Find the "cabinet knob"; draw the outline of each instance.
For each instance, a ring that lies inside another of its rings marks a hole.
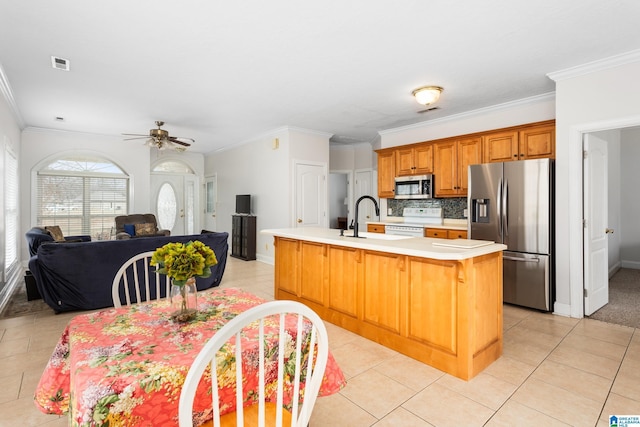
[[[297,223],[302,223],[302,219],[297,219]]]
[[[518,154],[514,154],[513,157],[517,158],[518,156]]]

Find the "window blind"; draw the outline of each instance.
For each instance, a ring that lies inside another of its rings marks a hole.
[[[18,232],[18,165],[16,157],[7,145],[5,147],[4,190],[5,198],[4,203],[5,207],[4,211],[5,225],[5,275],[13,266],[17,261],[17,252],[18,242],[17,238]]]
[[[91,235],[93,240],[105,240],[110,238],[112,230],[115,224],[115,216],[127,214],[128,210],[128,194],[129,182],[128,177],[101,176],[100,174],[56,171],[39,171],[37,181],[37,221],[40,226],[53,225],[58,225],[65,236],[74,235]]]

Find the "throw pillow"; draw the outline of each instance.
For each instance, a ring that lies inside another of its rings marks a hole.
[[[124,226],[123,227],[125,232],[131,236],[134,236],[136,233],[135,229],[134,224],[124,224]]]
[[[141,224],[135,224],[135,234],[139,236],[149,235],[153,235],[156,233],[155,226],[153,223],[143,223]]]
[[[62,232],[59,226],[45,226],[45,230],[51,235],[56,242],[64,242],[65,240]]]

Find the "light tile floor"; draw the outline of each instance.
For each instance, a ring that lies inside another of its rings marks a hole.
[[[317,400],[310,426],[377,426],[569,426],[608,426],[608,415],[640,415],[640,334],[636,329],[587,319],[572,319],[504,305],[504,352],[502,357],[469,382],[463,381],[328,323],[331,349],[349,383],[340,393]],[[35,387],[61,332],[74,313],[57,315],[47,313],[0,320],[0,426],[67,426],[67,418],[42,414],[35,407],[32,398]],[[273,266],[255,261],[247,262],[229,258],[222,287],[239,287],[268,299],[273,299]]]

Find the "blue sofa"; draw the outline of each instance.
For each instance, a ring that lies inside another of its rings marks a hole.
[[[29,268],[35,279],[38,290],[44,301],[57,313],[78,310],[91,310],[113,306],[111,290],[114,277],[121,265],[134,255],[153,250],[170,242],[186,242],[196,240],[201,241],[212,249],[216,255],[218,262],[212,269],[212,274],[208,279],[197,278],[197,289],[202,290],[220,285],[226,264],[228,249],[228,232],[216,233],[204,232],[196,235],[157,237],[150,237],[142,239],[133,239],[55,244],[46,243],[39,246],[36,254],[29,259]]]

